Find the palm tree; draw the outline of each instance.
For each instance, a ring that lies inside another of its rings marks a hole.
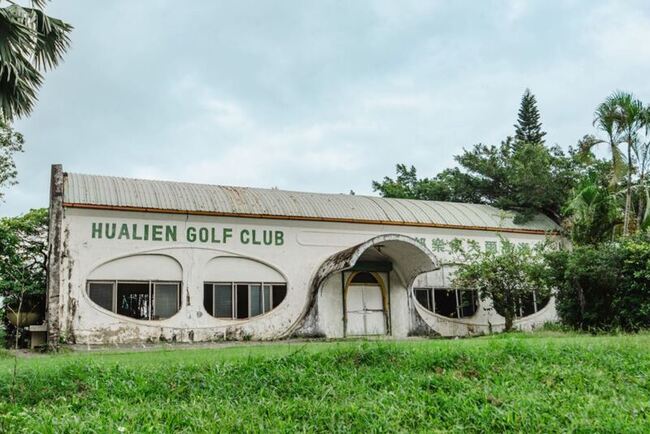
[[[567,221],[570,228],[572,241],[579,243],[595,244],[606,239],[610,233],[613,237],[615,228],[620,224],[620,210],[615,199],[610,190],[600,183],[596,175],[592,174],[583,179],[574,190],[574,196],[566,206],[565,212],[569,217]]]
[[[612,97],[617,107],[616,114],[616,118],[617,128],[627,146],[627,177],[626,196],[624,216],[624,226],[623,231],[624,235],[629,235],[629,225],[632,203],[632,191],[633,153],[636,153],[638,149],[638,133],[644,127],[646,120],[646,111],[641,101],[635,98],[631,93],[619,92],[615,92]]]
[[[650,192],[647,183],[646,177],[650,162],[650,107],[644,107],[644,140],[639,140],[635,148],[635,161],[638,172],[638,187],[637,226],[642,229],[647,229],[650,224]]]
[[[632,189],[633,153],[637,153],[638,135],[639,130],[645,126],[647,118],[646,110],[641,102],[630,93],[617,91],[607,97],[605,101],[598,106],[594,114],[594,126],[606,133],[612,156],[612,177],[610,185],[615,185],[624,172],[626,176],[626,193],[624,217],[623,234],[628,236],[631,210]],[[581,144],[584,151],[599,143],[606,143],[602,140],[593,140]],[[624,161],[624,155],[618,147],[625,142],[627,150],[625,155],[627,159],[627,165]]]
[[[625,173],[626,167],[623,155],[619,147],[621,143],[621,136],[618,131],[616,119],[617,106],[611,95],[602,103],[597,108],[594,114],[594,119],[593,123],[597,128],[605,133],[608,139],[604,140],[598,139],[590,135],[585,137],[580,144],[581,151],[586,153],[599,144],[606,143],[610,149],[612,165],[612,170],[610,180],[610,187],[613,188],[620,180]]]
[[[44,12],[46,0],[30,0],[30,7],[24,7],[11,0],[0,0],[6,2],[8,6],[0,7],[0,117],[7,122],[17,117],[28,115],[31,111],[37,98],[36,93],[43,81],[43,72],[56,67],[70,44],[69,36],[72,26],[58,19],[47,16]]]

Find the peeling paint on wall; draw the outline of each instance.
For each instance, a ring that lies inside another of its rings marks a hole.
[[[340,274],[354,267],[360,259],[380,259],[391,263],[394,269],[387,278],[389,302],[388,320],[393,337],[420,336],[448,336],[487,333],[490,329],[499,330],[500,316],[481,308],[474,317],[458,320],[441,317],[425,309],[414,300],[411,287],[419,274],[432,272],[444,258],[444,252],[433,253],[418,240],[460,237],[476,240],[483,245],[486,240],[498,240],[498,234],[473,230],[367,225],[347,223],[172,214],[96,209],[63,208],[58,192],[51,197],[50,264],[48,279],[48,329],[51,342],[112,345],[145,342],[190,342],[248,340],[274,340],[293,336],[344,338],[343,280]],[[87,283],[104,264],[120,265],[104,268],[99,280],[180,281],[181,293],[178,313],[163,319],[134,319],[103,308],[90,299]],[[246,275],[258,263],[260,273],[281,277],[286,285],[286,298],[278,306],[248,319],[215,318],[204,307],[204,282],[262,282]],[[132,239],[92,238],[92,223],[98,221],[122,221],[130,227],[174,226],[180,235],[190,227],[228,226],[236,235],[244,229],[284,234],[282,245],[257,246],[232,237],[228,244],[212,245],[192,243],[178,236],[173,242]],[[553,306],[515,323],[523,330],[553,319],[555,312]],[[503,235],[517,243],[533,243],[543,240],[544,235],[523,233]],[[162,256],[173,262],[147,267],[147,259]],[[63,181],[62,173],[53,171],[53,193]],[[235,271],[230,264],[246,263],[252,268]],[[301,234],[314,234],[308,243],[300,243]],[[238,258],[235,262],[219,262],[224,258]],[[177,274],[172,273],[173,264],[179,265]]]

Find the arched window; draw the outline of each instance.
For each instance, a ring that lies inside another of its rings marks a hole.
[[[544,308],[548,303],[550,299],[550,295],[540,296],[537,291],[533,291],[520,299],[521,300],[517,300],[516,309],[515,311],[518,318],[522,318],[533,314]],[[498,310],[496,311],[501,314]]]
[[[461,318],[474,316],[479,306],[477,294],[476,290],[470,290],[446,288],[414,288],[415,299],[425,308],[440,315],[452,318]]]
[[[438,270],[420,275],[416,280],[414,290],[414,294],[417,302],[425,308],[437,314],[451,318],[464,318],[473,316],[479,308],[479,299],[477,291],[470,289],[456,289],[451,287],[451,283],[457,267],[453,264],[443,264]]]
[[[217,318],[230,319],[248,319],[265,313],[274,309],[285,299],[287,292],[287,284],[283,276],[276,270],[260,262],[245,258],[237,257],[219,257],[210,261],[206,267],[204,286],[204,307],[209,314]]]
[[[173,258],[162,255],[137,255],[129,257],[122,258],[109,262],[95,269],[90,275],[87,281],[87,293],[92,302],[104,309],[126,317],[143,320],[161,320],[171,317],[179,311],[181,304],[181,288],[182,270],[179,264]]]

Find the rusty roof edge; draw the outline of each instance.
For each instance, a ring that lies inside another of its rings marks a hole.
[[[82,203],[64,202],[62,206],[70,208],[105,210],[111,210],[125,212],[146,212],[164,214],[175,214],[232,217],[280,220],[312,221],[321,222],[365,224],[383,225],[438,228],[479,231],[511,233],[542,235],[561,235],[560,230],[551,230],[523,228],[494,227],[482,226],[472,226],[456,224],[428,223],[411,222],[345,218],[280,215],[210,211],[188,210],[153,208],[145,207],[105,205],[86,203]]]

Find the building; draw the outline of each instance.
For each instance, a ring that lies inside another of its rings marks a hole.
[[[401,337],[417,335],[463,336],[501,330],[505,320],[473,291],[450,289],[454,259],[449,250],[450,244],[475,242],[485,249],[498,249],[501,237],[530,246],[556,234],[559,227],[541,214],[523,226],[513,223],[513,214],[484,205],[380,198],[354,195],[303,193],[278,190],[216,186],[64,173],[60,165],[53,165],[51,185],[47,330],[50,342],[101,344],[172,341],[181,342],[241,339],[268,340],[295,336],[335,338],[374,335]],[[515,327],[530,329],[556,318],[554,302],[533,297],[524,302]]]

